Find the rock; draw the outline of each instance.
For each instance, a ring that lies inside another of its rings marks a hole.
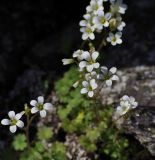
[[[119,98],[126,94],[130,96],[133,96],[139,103],[139,105],[132,116],[126,120],[121,121],[122,125],[122,126],[125,130],[125,133],[133,135],[145,148],[147,148],[152,155],[155,156],[155,66],[149,67],[143,66],[139,66],[137,67],[133,67],[124,69],[118,72],[118,74],[120,78],[120,82],[113,86],[112,91],[109,91],[112,89],[108,88],[103,88],[101,92],[102,99],[101,97],[101,99],[103,104],[108,103],[117,103],[119,102]]]

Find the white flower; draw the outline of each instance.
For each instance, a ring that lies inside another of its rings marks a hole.
[[[104,66],[102,68],[101,66],[101,71],[102,73],[98,75],[98,79],[103,80],[105,80],[105,82],[107,86],[111,86],[112,85],[112,81],[118,81],[119,79],[120,78],[116,75],[117,69],[116,67],[113,67],[108,70],[108,68]]]
[[[114,119],[118,119],[122,116],[124,115],[131,110],[136,108],[138,106],[138,102],[136,102],[134,97],[130,96],[130,97],[126,95],[124,95],[120,100],[120,105],[118,106],[114,115]]]
[[[62,59],[63,65],[67,65],[73,63],[75,61],[72,59]]]
[[[82,27],[86,27],[90,22],[91,24],[92,16],[91,14],[86,14],[82,17],[84,17],[84,20],[81,20],[79,23],[79,25]]]
[[[84,70],[82,69],[85,68],[85,66],[88,72],[92,72],[95,67],[96,69],[99,68],[100,64],[97,62],[96,61],[97,57],[98,59],[99,53],[95,51],[96,52],[90,53],[86,51],[86,53],[85,51],[83,55],[85,60],[86,61],[81,61],[79,64],[80,70]]]
[[[121,14],[125,14],[126,8],[127,10],[127,5],[125,4],[123,4],[123,0],[118,0],[116,1],[111,1],[112,5],[111,3],[111,13],[115,14],[120,13]]]
[[[114,46],[117,44],[121,44],[122,42],[122,38],[121,40],[122,34],[121,32],[116,32],[118,33],[114,34],[111,32],[110,32],[108,37],[107,38],[108,43],[109,42]]]
[[[89,24],[87,24],[87,26],[81,28],[80,30],[83,34],[82,35],[82,39],[85,40],[89,39],[94,40],[95,38],[94,32],[95,30],[94,26],[92,26]]]
[[[125,22],[122,21],[122,17],[118,16],[118,17],[110,19],[109,24],[110,24],[110,28],[111,30],[115,30],[118,29],[118,31],[122,31],[125,26],[126,26]]]
[[[94,91],[97,87],[98,86],[95,80],[96,79],[93,79],[89,81],[83,81],[82,84],[84,88],[81,89],[81,94],[88,94],[89,97],[93,97],[94,95]]]
[[[17,129],[17,127],[22,128],[24,127],[24,123],[20,120],[23,114],[22,113],[22,112],[17,114],[16,115],[14,111],[9,111],[8,115],[10,119],[3,119],[1,122],[2,125],[10,125],[10,129],[9,127],[10,131],[10,132],[15,133]]]
[[[86,81],[88,81],[92,79],[96,79],[97,77],[97,73],[94,71],[88,73],[86,73],[85,76]]]
[[[103,26],[106,27],[110,26],[109,25],[109,21],[111,17],[111,13],[106,13],[106,14],[102,11],[98,12],[98,15],[93,18],[93,22],[96,29],[101,30],[103,29]]]
[[[137,107],[138,106],[138,102],[136,102],[134,97],[130,96],[130,97],[126,95],[124,95],[120,100],[122,101],[120,102],[125,101],[126,101],[130,103],[131,108],[133,108],[133,109]]]
[[[91,0],[90,3],[90,5],[86,7],[87,13],[89,13],[94,12],[92,13],[96,15],[99,11],[104,10],[103,4],[103,0]]]
[[[46,112],[48,111],[52,111],[54,109],[52,104],[50,103],[45,103],[44,105],[44,97],[40,96],[39,96],[37,101],[35,100],[31,100],[30,104],[33,106],[35,106],[31,109],[31,113],[34,114],[38,112],[39,112],[41,117],[45,117],[46,116]]]
[[[78,50],[73,53],[73,58],[76,58],[80,61],[84,59],[83,52],[85,51],[81,50]]]
[[[122,21],[118,24],[117,29],[120,31],[124,30],[123,29],[126,25],[126,23]]]

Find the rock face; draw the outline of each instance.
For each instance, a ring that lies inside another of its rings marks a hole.
[[[135,114],[131,116],[128,120],[123,121],[122,125],[125,129],[125,133],[130,134],[131,134],[146,148],[147,148],[152,155],[155,156],[155,66],[149,67],[143,66],[141,66],[137,67],[127,68],[122,70],[118,73],[120,77],[120,83],[117,83],[114,87],[110,94],[110,89],[106,88],[102,90],[102,103],[117,103],[122,95],[126,94],[130,96],[134,96],[136,100],[136,101],[140,102],[138,107],[135,111]]]

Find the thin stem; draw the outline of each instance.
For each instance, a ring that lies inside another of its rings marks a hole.
[[[26,134],[26,137],[28,148],[30,148],[30,144],[29,135],[29,115],[27,115],[27,125],[25,130]]]
[[[25,130],[26,134],[26,138],[28,146],[29,149],[31,145],[30,144],[29,131],[30,126],[32,122],[36,116],[37,115],[35,115],[30,118],[28,114],[27,117],[27,125]]]
[[[99,53],[100,51],[103,47],[104,46],[106,46],[105,38],[103,38],[102,41],[99,46],[97,50]]]

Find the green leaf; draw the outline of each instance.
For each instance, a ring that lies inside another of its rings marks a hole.
[[[23,134],[18,134],[18,135],[14,137],[13,144],[14,149],[18,151],[23,151],[27,146],[26,140],[26,136]]]
[[[43,127],[39,128],[37,135],[38,137],[38,139],[43,140],[47,140],[51,138],[52,138],[53,134],[53,132],[50,127]]]

